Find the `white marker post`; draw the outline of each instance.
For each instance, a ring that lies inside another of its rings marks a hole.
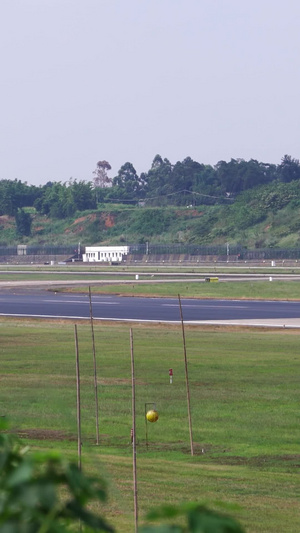
[[[174,383],[173,382],[173,370],[171,367],[169,370],[170,384]]]

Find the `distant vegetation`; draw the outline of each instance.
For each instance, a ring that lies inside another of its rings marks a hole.
[[[83,244],[104,243],[143,243],[147,241],[163,243],[222,244],[228,242],[250,248],[273,247],[298,247],[300,242],[300,162],[286,154],[279,165],[261,163],[255,160],[245,161],[241,159],[218,162],[215,166],[205,165],[188,158],[174,165],[157,154],[149,171],[138,175],[130,162],[125,163],[111,182],[112,187],[95,187],[95,181],[71,180],[67,182],[50,182],[38,187],[16,180],[0,180],[0,246],[21,242],[35,244],[63,244],[80,240]]]

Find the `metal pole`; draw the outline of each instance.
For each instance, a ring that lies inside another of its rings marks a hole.
[[[99,413],[98,398],[97,375],[96,355],[95,346],[95,341],[94,332],[93,319],[92,304],[91,293],[91,289],[89,285],[89,297],[90,315],[90,319],[92,336],[93,354],[94,376],[94,385],[95,401],[95,405],[96,427],[96,444],[99,445]]]
[[[186,347],[185,334],[183,316],[180,295],[178,294],[181,322],[182,326],[183,348],[184,353],[185,375],[186,387],[187,399],[188,415],[189,427],[190,441],[191,455],[193,456],[194,454],[193,439],[192,424],[190,404],[190,391],[189,386],[188,369],[187,360]]]
[[[81,413],[80,390],[80,381],[79,360],[78,337],[77,332],[77,328],[76,324],[74,325],[75,341],[76,366],[76,380],[77,402],[77,432],[78,454],[78,467],[81,471]]]
[[[135,389],[135,375],[134,362],[133,339],[133,335],[132,328],[130,328],[130,337],[131,359],[131,370],[132,392],[132,421],[133,437],[132,441],[133,451],[133,472],[134,494],[134,513],[135,533],[137,533],[138,529],[138,497],[137,478],[136,455],[136,412]]]

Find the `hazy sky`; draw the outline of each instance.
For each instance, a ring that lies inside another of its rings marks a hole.
[[[111,177],[116,175],[121,165],[130,160],[139,173],[149,169],[155,155],[159,154],[174,163],[189,156],[199,162],[215,165],[218,161],[233,158],[255,159],[278,164],[285,153],[299,159],[300,123],[300,0],[0,0],[0,62],[1,68],[0,111],[0,179],[17,179],[38,185],[50,180],[67,181],[70,177],[91,180],[97,160],[108,160],[112,166]]]

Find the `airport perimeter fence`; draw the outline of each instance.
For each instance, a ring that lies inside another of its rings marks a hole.
[[[26,245],[8,246],[0,246],[0,256],[17,256],[24,255],[37,256],[64,255],[69,256],[73,256],[78,254],[78,246],[76,243],[75,245],[61,246],[30,246]]]
[[[201,246],[185,244],[159,245],[147,243],[147,244],[130,245],[130,255],[178,255],[201,256],[215,256],[222,257],[227,256],[231,258],[234,257],[238,260],[269,260],[300,259],[300,249],[284,249],[270,248],[249,250],[240,246],[231,246],[230,244],[221,246]]]
[[[237,260],[278,260],[291,259],[296,260],[300,259],[300,248],[281,249],[277,248],[270,248],[249,250],[240,246],[223,245],[221,246],[200,246],[188,244],[155,244],[147,243],[145,244],[135,244],[129,245],[129,253],[133,256],[153,255],[160,256],[166,255],[207,256],[214,256],[235,258]],[[28,245],[6,246],[0,246],[0,257],[27,255],[32,256],[62,256],[80,258],[85,249],[84,245],[80,245],[80,251],[78,244],[63,246],[32,246]]]

